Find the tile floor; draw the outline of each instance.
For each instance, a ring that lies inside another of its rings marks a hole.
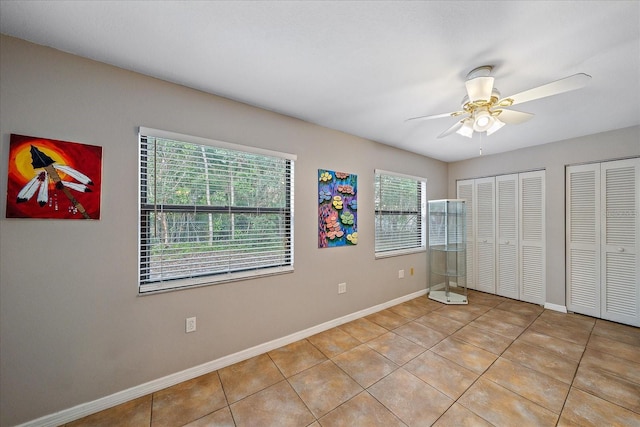
[[[469,290],[470,305],[448,306],[420,297],[242,362],[70,423],[66,427],[91,426],[252,426],[349,426],[572,426],[640,426],[640,329],[579,315],[554,312],[535,305]]]

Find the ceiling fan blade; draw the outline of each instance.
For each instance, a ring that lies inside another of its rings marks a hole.
[[[434,115],[421,116],[410,118],[405,120],[405,122],[416,120],[427,120],[440,118],[449,117],[456,117],[464,113],[463,111],[456,111],[458,112],[445,113]]]
[[[483,77],[478,77],[465,81],[465,85],[470,102],[483,101],[488,102],[491,98],[494,82],[494,77],[487,76]]]
[[[499,106],[507,106],[519,104],[554,95],[578,89],[587,85],[591,78],[591,76],[583,73],[579,73],[532,89],[530,89],[504,98],[497,102]]]
[[[453,133],[454,133],[463,126],[464,120],[460,120],[462,121],[458,121],[455,123],[449,128],[442,133],[437,137],[438,139],[443,138]]]
[[[502,109],[498,116],[499,120],[507,124],[519,124],[527,121],[533,118],[534,114],[512,110]]]

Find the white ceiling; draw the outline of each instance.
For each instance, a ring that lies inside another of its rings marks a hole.
[[[518,125],[508,125],[482,142],[484,155],[640,124],[640,1],[191,1],[0,1],[0,29],[2,33],[236,100],[445,161],[454,161],[478,156],[480,142],[477,134],[473,140],[454,134],[443,139],[435,138],[457,120],[450,118],[405,123],[406,118],[458,110],[465,92],[464,79],[470,70],[481,65],[494,65],[495,86],[506,96],[583,71],[593,77],[586,88],[518,105],[515,109],[536,114],[532,120]]]

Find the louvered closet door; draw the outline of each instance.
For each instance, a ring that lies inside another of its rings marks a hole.
[[[520,230],[520,261],[519,265],[520,287],[520,300],[538,304],[544,304],[546,295],[545,236],[545,171],[536,171],[519,174],[519,182],[520,202],[519,206]]]
[[[497,241],[496,270],[496,294],[519,300],[518,246],[518,174],[496,176],[496,231]]]
[[[640,286],[638,241],[639,243],[639,215],[640,209],[638,192],[640,191],[640,158],[602,163],[601,170],[601,228],[602,242],[601,259],[602,277],[601,300],[601,318],[640,326]]]
[[[600,183],[600,163],[566,167],[566,257],[567,310],[591,316],[600,317]]]
[[[475,271],[474,266],[475,260],[474,256],[475,252],[474,217],[474,203],[475,199],[474,194],[474,179],[466,180],[457,181],[457,199],[465,199],[466,211],[466,231],[467,235],[466,252],[467,274],[466,279],[467,287],[470,289],[475,289],[475,284],[474,275]]]
[[[475,191],[476,201],[475,206],[476,210],[475,214],[476,250],[476,276],[475,289],[486,292],[495,294],[496,290],[495,283],[495,177],[475,179]]]

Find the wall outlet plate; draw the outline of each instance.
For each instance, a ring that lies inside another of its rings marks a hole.
[[[404,270],[399,270],[398,273],[398,278],[403,279],[405,277],[405,273]]]
[[[341,294],[346,292],[346,283],[339,283],[338,286],[338,294]]]
[[[188,333],[196,331],[196,317],[189,317],[191,318],[187,318],[185,324],[185,329],[186,333]]]

